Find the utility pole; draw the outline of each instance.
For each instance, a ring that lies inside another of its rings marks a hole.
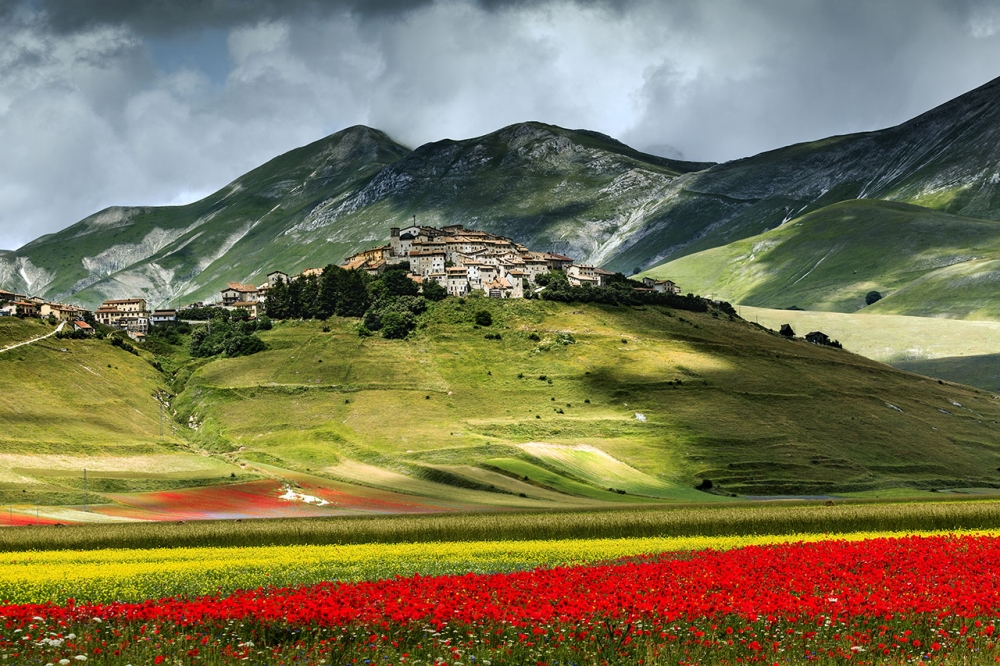
[[[89,511],[88,497],[87,490],[87,472],[85,468],[83,470],[83,479],[84,501],[84,511],[87,512]]]

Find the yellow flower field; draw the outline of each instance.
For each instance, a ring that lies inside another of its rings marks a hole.
[[[107,549],[103,550],[0,553],[0,599],[13,603],[61,601],[71,597],[81,601],[132,601],[176,595],[203,595],[268,585],[281,586],[315,583],[324,580],[354,581],[398,576],[474,572],[496,572],[608,560],[657,552],[711,549],[726,550],[743,546],[832,539],[855,540],[909,534],[930,535],[936,532],[899,532],[762,536],[587,539],[297,546],[276,546],[249,548]],[[996,530],[961,532],[965,534],[1000,534]]]

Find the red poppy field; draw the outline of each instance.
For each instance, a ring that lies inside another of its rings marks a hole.
[[[109,496],[120,504],[96,507],[95,511],[108,515],[146,520],[202,520],[313,517],[341,515],[427,512],[442,511],[438,507],[409,498],[375,491],[364,494],[358,492],[350,493],[334,488],[306,485],[299,488],[300,492],[291,492],[279,482],[269,480],[223,486]]]
[[[377,664],[429,663],[468,664],[570,664],[915,663],[993,663],[1000,660],[995,634],[1000,608],[1000,538],[992,536],[936,536],[800,543],[664,554],[590,566],[546,568],[505,574],[397,578],[349,584],[332,582],[296,588],[251,590],[220,597],[172,598],[136,603],[89,604],[71,600],[62,605],[11,605],[0,608],[3,631],[0,650],[17,663],[59,663],[61,659],[120,664],[158,663]]]

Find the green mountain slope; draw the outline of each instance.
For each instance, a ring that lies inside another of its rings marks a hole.
[[[693,499],[690,489],[706,477],[724,491],[741,494],[820,493],[893,487],[934,488],[997,485],[1000,462],[1000,406],[990,395],[901,372],[847,352],[784,339],[745,321],[657,308],[621,308],[524,301],[448,300],[432,306],[415,335],[403,342],[357,338],[352,320],[332,320],[326,324],[284,322],[263,335],[271,349],[256,356],[213,361],[198,369],[176,402],[181,419],[201,423],[197,437],[202,446],[289,468],[387,488],[429,479],[471,488],[477,481],[476,470],[499,471],[541,487],[582,495],[614,488],[633,496]],[[492,329],[476,328],[472,315],[482,307],[493,311]],[[501,341],[483,339],[485,330],[502,334]]]
[[[274,267],[294,267],[331,261],[352,246],[350,241],[337,242],[318,237],[282,242],[290,222],[307,216],[319,202],[341,195],[409,152],[380,132],[357,126],[281,156],[238,179],[215,194],[187,206],[151,208],[109,208],[62,231],[33,241],[0,261],[0,285],[56,299],[74,295],[73,300],[92,307],[107,298],[143,295],[154,304],[209,296],[228,281],[256,280]],[[381,238],[381,228],[378,237],[365,230],[355,230],[353,239]]]
[[[648,222],[619,249],[610,265],[616,268],[649,267],[674,258],[759,234],[790,220],[840,201],[856,199],[883,199],[910,203],[966,217],[1000,219],[1000,105],[998,101],[1000,78],[898,126],[878,131],[835,137],[799,144],[723,164],[676,180],[675,189],[648,217]]]
[[[996,297],[996,271],[1000,257],[1000,222],[960,217],[911,205],[881,201],[856,200],[835,204],[805,215],[766,233],[675,260],[647,272],[650,276],[669,277],[690,290],[748,305],[765,307],[852,312],[862,310],[873,313],[988,318],[1000,317],[1000,301]],[[865,295],[875,289],[885,297],[873,305],[865,306]]]
[[[646,211],[667,195],[677,175],[711,166],[707,164],[679,162],[641,153],[606,136],[582,130],[568,130],[539,123],[521,123],[478,138],[461,141],[446,140],[425,145],[382,172],[371,183],[346,200],[329,202],[293,232],[318,226],[378,228],[389,220],[404,220],[415,214],[421,222],[433,225],[457,223],[506,235],[534,248],[558,251],[589,263],[603,263],[646,221]]]
[[[642,219],[641,209],[660,196],[677,174],[707,166],[645,155],[603,135],[525,122],[473,140],[430,143],[412,153],[376,130],[357,126],[276,158],[202,201],[179,207],[109,209],[0,257],[0,286],[94,306],[107,298],[143,295],[155,305],[217,298],[219,289],[231,281],[260,283],[270,270],[292,271],[337,262],[353,251],[387,241],[390,225],[404,225],[415,215],[426,224],[463,223],[506,234],[535,247],[568,252],[581,259],[599,260],[606,245],[621,242]]]

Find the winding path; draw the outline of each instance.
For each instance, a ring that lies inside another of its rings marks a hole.
[[[50,333],[36,338],[7,346],[0,349],[0,353],[6,352],[19,347],[46,339],[55,335],[65,327],[66,323],[65,321],[59,324],[57,328]]]

